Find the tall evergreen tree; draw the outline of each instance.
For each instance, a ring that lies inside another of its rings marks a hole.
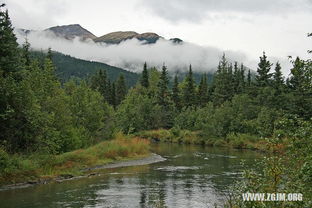
[[[304,91],[305,80],[306,80],[304,63],[298,56],[293,63],[293,67],[291,70],[291,75],[289,79],[289,83],[291,88],[295,91],[299,93]]]
[[[284,80],[281,69],[281,66],[279,62],[277,62],[275,68],[275,70],[273,74],[273,87],[277,90],[281,90],[284,84]]]
[[[195,95],[196,97],[195,90],[195,84],[193,76],[192,67],[190,64],[188,74],[185,79],[185,85],[183,89],[183,104],[185,107],[189,107],[195,105]]]
[[[110,96],[110,103],[115,109],[116,107],[116,89],[114,81],[111,85]]]
[[[141,86],[146,87],[144,88],[148,88],[149,86],[149,76],[147,68],[147,65],[145,61],[144,65],[141,78]]]
[[[214,85],[213,98],[214,105],[220,105],[226,101],[231,99],[234,95],[233,78],[232,70],[232,66],[230,65],[226,59],[225,55],[223,55],[223,56],[220,62],[219,61],[218,69],[215,74],[213,84]]]
[[[179,111],[181,108],[180,92],[178,78],[177,73],[174,78],[174,81],[172,89],[172,99],[175,104],[175,106]]]
[[[2,10],[5,5],[6,4],[2,4],[0,7],[0,60],[0,68],[3,72],[3,76],[7,76],[9,73],[17,71],[19,67],[19,56],[18,43],[16,42],[16,38],[13,32],[13,28],[8,14],[8,10],[4,11]]]
[[[169,83],[167,67],[164,65],[162,69],[161,75],[160,75],[157,87],[157,103],[160,107],[160,116],[163,129],[164,128],[171,128],[173,125],[174,115],[173,117],[174,111],[174,104],[172,101],[170,96],[168,87]]]
[[[241,67],[239,71],[239,81],[238,92],[241,93],[245,90],[246,83],[245,80],[245,68],[243,64],[241,64]]]
[[[125,83],[125,79],[123,74],[121,74],[118,78],[116,84],[116,105],[119,105],[125,97],[127,92],[126,84]]]
[[[240,72],[238,68],[238,63],[236,62],[235,61],[234,66],[233,83],[234,90],[236,94],[239,93],[240,77]]]
[[[199,83],[198,90],[198,94],[197,98],[199,106],[204,106],[208,101],[208,91],[207,76],[205,73],[201,78],[200,85]]]
[[[51,62],[53,57],[52,50],[49,46],[47,54],[47,58],[51,60]]]
[[[158,91],[157,95],[158,99],[158,103],[163,106],[167,105],[167,98],[169,94],[168,91],[168,86],[169,82],[167,68],[165,65],[162,68],[162,70],[158,84]]]
[[[91,79],[91,88],[100,92],[100,94],[104,97],[107,102],[109,98],[109,89],[107,83],[107,77],[106,70],[99,70]]]
[[[258,65],[256,78],[256,82],[258,86],[262,87],[269,86],[270,82],[270,77],[271,79],[272,74],[269,73],[272,65],[267,59],[267,55],[266,57],[265,52],[263,52],[263,56],[261,58],[260,56],[260,61]]]
[[[25,66],[28,67],[29,67],[31,63],[30,54],[30,44],[27,39],[27,37],[25,41],[25,42],[22,47],[22,58]]]
[[[251,71],[249,70],[248,69],[247,82],[248,87],[252,86],[251,85]]]
[[[312,66],[310,62],[308,61],[306,62],[297,57],[293,63],[293,67],[291,70],[291,75],[288,82],[289,82],[289,86],[293,95],[293,106],[291,106],[291,110],[296,114],[309,120],[312,116],[312,96],[311,98],[312,90]]]

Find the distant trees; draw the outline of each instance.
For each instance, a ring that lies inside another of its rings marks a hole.
[[[105,100],[107,102],[115,108],[116,106],[120,104],[125,97],[127,92],[127,89],[124,76],[123,74],[120,74],[116,81],[117,82],[111,82],[107,77],[106,71],[104,70],[99,70],[95,75],[91,77],[90,83],[90,87],[95,90],[96,90],[101,93]]]

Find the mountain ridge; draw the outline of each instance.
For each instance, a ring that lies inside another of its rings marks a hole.
[[[96,38],[96,36],[92,33],[91,32],[84,28],[79,24],[71,24],[69,25],[56,26],[43,30],[45,31],[49,31],[53,32],[56,36],[65,38],[66,39],[70,40],[76,38],[74,37],[78,37],[82,39],[83,40]]]
[[[117,31],[108,33],[98,37],[83,27],[79,24],[71,24],[67,25],[55,26],[42,30],[44,32],[51,32],[57,37],[63,38],[68,40],[72,40],[78,37],[81,41],[91,40],[97,43],[115,44],[119,44],[124,41],[134,39],[136,39],[144,44],[153,44],[157,42],[157,41],[161,39],[165,40],[170,41],[175,44],[179,44],[183,43],[183,40],[176,38],[165,39],[165,38],[157,34],[158,33],[150,32],[138,33],[134,31]],[[39,31],[31,30],[27,29],[17,28],[17,32],[22,35],[26,36],[32,32],[41,32]]]

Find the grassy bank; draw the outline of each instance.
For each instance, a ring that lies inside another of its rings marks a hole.
[[[94,166],[101,165],[120,160],[125,160],[138,158],[146,156],[149,154],[149,141],[136,137],[126,138],[122,135],[118,135],[115,139],[109,141],[105,141],[85,149],[81,149],[58,155],[50,155],[34,154],[26,156],[24,155],[9,155],[1,149],[0,152],[0,165],[2,166],[0,172],[0,185],[22,182],[29,181],[35,181],[39,179],[51,179],[60,176],[67,176],[65,175],[76,176],[84,174],[81,170],[85,168]]]
[[[231,134],[224,138],[210,138],[209,135],[203,135],[201,131],[196,132],[187,130],[173,129],[168,130],[162,129],[155,130],[141,131],[135,135],[143,138],[150,139],[162,142],[176,143],[191,144],[197,144],[211,146],[226,147],[240,149],[250,149],[257,150],[266,151],[268,147],[267,146],[268,143],[266,139],[257,137],[257,136],[246,134]],[[281,147],[288,143],[285,140]]]

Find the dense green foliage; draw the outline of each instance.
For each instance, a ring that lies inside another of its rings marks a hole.
[[[40,152],[57,154],[88,146],[102,139],[109,138],[114,130],[113,110],[99,92],[91,89],[85,81],[69,81],[62,86],[55,74],[55,68],[49,56],[43,60],[31,58],[29,50],[29,43],[26,41],[22,48],[18,48],[16,41],[7,11],[1,12],[0,27],[1,39],[0,48],[5,55],[1,55],[0,66],[0,133],[0,150],[12,153],[27,153]],[[1,160],[5,160],[5,153]],[[122,86],[123,94],[125,86]]]

